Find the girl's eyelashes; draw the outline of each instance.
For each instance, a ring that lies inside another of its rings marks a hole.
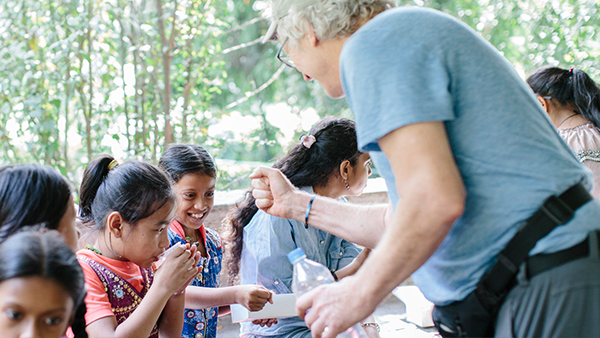
[[[5,312],[7,316],[10,320],[20,320],[23,316],[23,314],[22,313],[10,308],[8,309],[6,309]]]
[[[158,228],[154,230],[157,231],[159,233],[163,232],[167,228],[170,223],[162,222],[156,225]]]
[[[197,196],[196,193],[182,193],[182,196],[187,199],[193,199]],[[215,192],[214,191],[210,191],[205,194],[206,197],[211,198],[213,197]]]
[[[61,317],[47,317],[45,320],[46,325],[53,326],[59,325],[63,322],[63,318]]]
[[[194,193],[183,193],[183,196],[187,198],[193,198],[197,195]]]

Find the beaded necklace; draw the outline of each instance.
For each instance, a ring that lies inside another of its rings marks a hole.
[[[86,244],[85,249],[87,249],[94,252],[95,253],[99,255],[103,255],[102,254],[99,250],[95,248],[91,245],[87,245]]]

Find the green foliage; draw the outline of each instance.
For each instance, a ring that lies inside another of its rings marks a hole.
[[[440,10],[458,18],[473,28],[489,41],[524,75],[542,66],[550,65],[566,68],[573,67],[583,69],[596,79],[600,76],[600,37],[596,33],[600,24],[600,4],[594,0],[543,0],[525,1],[457,0],[449,1],[439,0],[437,1],[399,1],[404,5],[426,6]]]
[[[57,167],[76,184],[88,160],[104,152],[120,157],[156,162],[166,144],[173,142],[191,142],[205,146],[216,158],[243,161],[273,162],[286,151],[291,136],[273,125],[268,112],[279,102],[297,116],[314,107],[319,116],[333,115],[352,116],[345,100],[331,100],[316,82],[304,82],[300,73],[289,68],[283,69],[275,58],[277,43],[262,44],[259,40],[269,24],[261,15],[268,2],[254,0],[5,0],[0,3],[0,163],[39,162]],[[523,76],[534,69],[547,64],[581,68],[597,80],[600,76],[600,38],[596,32],[600,26],[599,3],[593,0],[514,0],[510,1],[472,0],[401,0],[398,4],[436,8],[462,20],[498,48]],[[231,116],[239,116],[255,121],[256,128],[240,136],[232,132],[217,133],[211,129]],[[219,187],[238,188],[248,183],[242,178],[248,171],[229,172],[224,164],[220,170]],[[298,125],[294,131],[294,141],[304,131]]]

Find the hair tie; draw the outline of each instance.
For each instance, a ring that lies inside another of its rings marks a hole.
[[[108,168],[109,172],[111,170],[120,164],[120,161],[115,159],[114,159],[109,163]]]
[[[312,145],[316,142],[316,140],[315,136],[308,134],[310,135],[303,134],[300,138],[300,140],[305,147],[309,149],[310,149]]]
[[[573,73],[574,67],[571,66],[569,69],[569,73]]]

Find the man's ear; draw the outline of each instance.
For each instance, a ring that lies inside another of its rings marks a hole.
[[[349,160],[344,160],[340,165],[340,174],[342,178],[342,179],[347,180],[352,169],[352,167]]]
[[[305,34],[307,35],[308,41],[312,47],[314,47],[318,46],[320,41],[316,35],[314,31],[313,27],[310,23],[308,24],[307,24],[309,32]]]
[[[106,223],[107,230],[111,232],[116,238],[120,238],[123,234],[123,227],[125,222],[124,221],[122,216],[119,212],[113,211],[107,216]]]

